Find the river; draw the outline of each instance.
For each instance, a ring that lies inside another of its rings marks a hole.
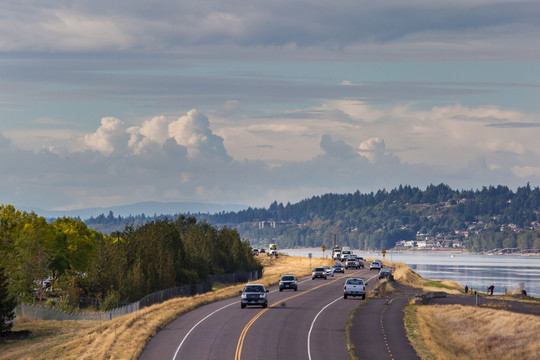
[[[525,289],[528,295],[540,298],[540,256],[485,255],[461,253],[454,254],[446,253],[415,253],[395,252],[387,251],[385,259],[405,263],[425,279],[438,279],[455,281],[463,286],[467,285],[471,288],[486,292],[488,286],[495,285],[494,294],[504,294],[505,289],[511,291],[519,289]],[[310,252],[313,258],[323,258],[323,253],[320,248],[315,249],[293,249],[279,250],[285,254],[308,257]],[[365,252],[353,249],[353,253],[366,258],[378,258],[383,259],[382,254]],[[330,252],[325,251],[324,257],[332,256]]]

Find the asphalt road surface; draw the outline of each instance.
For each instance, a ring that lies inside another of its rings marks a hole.
[[[368,282],[368,290],[376,284],[378,272],[371,272],[367,269],[347,270],[345,274],[338,274],[325,280],[308,277],[299,279],[298,291],[286,290],[279,292],[277,286],[270,288],[268,308],[254,307],[240,308],[240,296],[207,305],[180,316],[154,336],[141,354],[140,359],[233,359],[237,360],[264,359],[305,359],[312,360],[349,359],[345,335],[347,320],[352,310],[358,307],[354,315],[351,337],[358,356],[374,359],[412,358],[415,354],[405,336],[400,304],[386,304],[386,299],[371,299],[366,303],[359,297],[350,297],[343,299],[343,281],[349,277],[360,277]],[[387,329],[381,326],[385,312],[390,322]],[[407,357],[394,356],[408,346]]]

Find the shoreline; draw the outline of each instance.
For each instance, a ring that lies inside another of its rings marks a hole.
[[[466,250],[453,249],[449,248],[431,248],[427,249],[417,248],[412,249],[406,248],[392,248],[387,250],[386,251],[386,255],[391,254],[438,254],[461,255],[471,255],[494,256],[512,256],[535,257],[540,257],[540,249],[536,252],[506,252],[502,251],[496,252],[492,250],[484,252],[474,252]],[[314,255],[317,254],[327,256],[331,255],[331,249],[327,249],[323,252],[321,248],[317,247],[303,248],[290,248],[277,250],[286,254],[287,251],[295,252],[297,251],[310,252]],[[380,251],[369,250],[351,249],[354,252],[366,254],[373,254],[382,257],[384,257]]]

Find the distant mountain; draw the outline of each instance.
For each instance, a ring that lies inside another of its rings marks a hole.
[[[221,212],[234,212],[243,210],[249,207],[245,205],[235,204],[227,204],[223,205],[219,204],[192,202],[152,202],[140,202],[128,205],[107,207],[88,208],[71,210],[48,210],[28,207],[19,209],[29,212],[32,211],[41,216],[48,218],[69,217],[85,219],[92,217],[96,217],[102,214],[108,215],[112,211],[115,216],[124,216],[144,214],[148,216],[159,215],[171,215],[181,213],[204,213],[215,214]]]

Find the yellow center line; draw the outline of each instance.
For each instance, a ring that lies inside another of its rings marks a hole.
[[[271,308],[276,306],[281,303],[287,300],[295,298],[306,294],[321,287],[329,285],[345,277],[345,275],[337,278],[329,282],[326,282],[311,289],[292,296],[288,297],[277,302],[271,305],[267,308],[262,310],[249,321],[246,325],[242,331],[238,341],[236,350],[235,355],[235,360],[240,360],[244,341],[246,335],[248,331],[255,321],[263,315],[267,311]],[[354,273],[358,273],[358,271]]]

